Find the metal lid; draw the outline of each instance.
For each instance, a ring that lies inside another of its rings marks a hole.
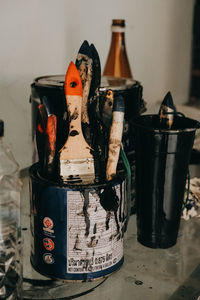
[[[101,85],[99,89],[100,93],[102,90],[102,92],[108,90],[108,89],[117,90],[124,90],[132,88],[132,86],[136,84],[136,81],[132,79],[119,77],[107,76],[103,76],[101,79]]]
[[[0,120],[0,137],[4,136],[4,121],[2,120]]]
[[[49,76],[44,76],[36,78],[34,82],[36,86],[47,87],[53,87],[51,88],[58,87],[63,87],[65,79],[65,75],[47,75]]]

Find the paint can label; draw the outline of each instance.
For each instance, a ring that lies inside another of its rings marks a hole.
[[[78,191],[76,192],[72,191],[68,191],[67,198],[67,210],[68,214],[67,218],[68,220],[67,224],[68,228],[67,233],[67,273],[79,273],[98,272],[110,268],[121,260],[123,256],[123,222],[124,208],[120,207],[115,211],[106,211],[102,206],[99,200],[99,195],[94,191],[89,191],[83,194]],[[121,197],[120,184],[112,188],[115,190],[117,200]],[[121,202],[119,205],[123,205]]]

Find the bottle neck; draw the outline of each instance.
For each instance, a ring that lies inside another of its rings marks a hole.
[[[125,31],[121,32],[123,31],[119,32],[121,31],[113,31],[112,29],[112,33],[111,44],[112,42],[116,42],[120,43],[120,44],[125,46]]]
[[[125,27],[119,26],[113,26],[112,24],[111,29],[112,32],[125,33]]]

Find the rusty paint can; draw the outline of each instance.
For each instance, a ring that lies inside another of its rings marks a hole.
[[[34,269],[40,273],[48,277],[69,281],[88,281],[93,280],[107,276],[120,268],[124,261],[123,250],[123,241],[125,226],[126,215],[125,190],[125,183],[123,175],[117,178],[111,182],[97,185],[87,185],[66,186],[57,184],[49,181],[41,177],[38,164],[34,164],[30,169],[30,189],[31,211],[31,233],[32,237],[31,256],[31,262]]]

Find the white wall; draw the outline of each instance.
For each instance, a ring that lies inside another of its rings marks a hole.
[[[35,77],[45,75],[65,73],[70,60],[74,60],[81,43],[86,39],[95,45],[99,53],[103,69],[107,55],[110,42],[110,26],[112,18],[125,18],[127,26],[126,39],[128,56],[135,79],[140,80],[144,88],[144,99],[150,104],[162,99],[167,91],[171,90],[175,103],[186,103],[188,96],[190,69],[192,21],[194,0],[103,0],[99,1],[95,0],[74,1],[66,0],[0,0],[0,118],[5,119],[6,141],[11,147],[22,169],[30,165],[32,152],[31,143],[31,114],[29,101],[30,91],[30,85]]]

